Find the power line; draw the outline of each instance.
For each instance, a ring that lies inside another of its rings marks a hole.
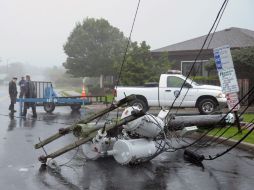
[[[138,2],[134,17],[132,24],[132,25],[128,39],[127,45],[125,50],[122,62],[120,68],[118,76],[116,83],[116,89],[117,87],[118,86],[120,81],[123,68],[124,64],[125,63],[127,54],[131,40],[131,38],[133,30],[137,15],[139,9],[140,3],[141,0],[138,0]]]
[[[217,23],[215,27],[214,32],[213,32],[211,37],[209,41],[206,49],[208,49],[213,38],[218,26],[223,15],[229,0],[227,0],[227,1],[220,15]],[[181,102],[176,111],[176,113],[177,113],[181,106],[183,102],[186,97],[187,93],[188,93],[190,88],[188,87],[187,91],[186,91],[184,96],[181,101]],[[196,76],[198,71],[199,71],[201,65],[201,63],[198,67],[197,71],[195,72],[193,80],[191,81],[191,85],[192,84]],[[208,36],[209,38],[210,33]]]
[[[118,84],[119,84],[122,72],[123,67],[126,60],[126,58],[129,47],[131,40],[132,33],[134,28],[134,26],[136,19],[140,4],[141,0],[138,0],[138,2],[134,17],[132,24],[132,25],[128,39],[127,46],[126,46],[123,58],[119,72],[117,80],[116,87],[117,89]],[[17,116],[4,114],[0,114],[0,116],[11,117],[13,118],[24,119],[28,120],[45,122],[45,120],[41,120],[37,119],[28,118]],[[51,121],[49,122],[54,123],[66,125],[71,125],[75,123],[71,123],[57,122]],[[99,121],[101,117],[100,117],[97,122]],[[113,101],[112,99],[112,103],[113,105]]]
[[[230,0],[227,0],[227,1],[220,16],[219,21],[217,23],[213,33],[212,32],[212,37],[210,39],[208,43],[207,48],[208,50],[208,46],[209,47],[212,40],[216,31],[222,17],[226,8],[229,1]]]
[[[132,24],[128,39],[127,44],[125,49],[123,58],[121,64],[118,75],[116,82],[115,89],[116,92],[117,90],[117,88],[119,84],[121,78],[123,67],[126,61],[127,53],[131,42],[131,38],[135,23],[139,8],[141,0],[138,0],[138,2],[135,13]],[[102,117],[98,118],[97,122],[95,123],[98,123],[101,118]],[[111,104],[112,106],[113,104],[114,98],[113,97]],[[117,119],[118,117],[118,108],[117,110]],[[106,117],[108,117],[109,114],[108,113]],[[105,126],[103,129],[104,132],[105,128]],[[114,96],[115,98],[115,93]]]
[[[234,137],[240,133],[238,132],[236,132],[236,133],[229,137],[225,139],[220,142],[219,142],[215,145],[221,144],[226,141],[228,141],[228,140],[233,138]],[[251,120],[249,124],[248,124],[243,128],[241,129],[244,130],[248,130],[253,124],[254,119],[252,120]]]
[[[193,69],[199,57],[202,52],[207,41],[209,36],[215,25],[220,17],[221,13],[222,12],[224,8],[227,4],[226,3],[230,0],[224,0],[224,1],[218,13],[217,14],[216,18],[213,23],[213,24],[208,33],[203,43],[201,48],[198,53],[195,59],[193,64],[192,64],[191,68],[186,77],[186,78],[183,83],[180,89],[179,94],[178,96],[176,96],[169,109],[168,115],[169,114],[173,107],[175,103],[177,98],[178,98],[185,84],[191,73],[191,72]]]
[[[220,128],[215,134],[212,135],[214,136],[210,136],[212,137],[205,142],[201,144],[205,146],[210,146],[211,144],[215,142],[227,132],[233,125],[232,123],[231,125],[224,130],[221,134],[217,136],[217,134],[224,128]],[[241,113],[239,116],[240,117],[243,115],[254,101],[254,98],[247,107],[246,105],[246,107]],[[254,91],[252,91],[251,95],[254,94]],[[221,143],[216,143],[219,144]]]
[[[217,156],[211,157],[213,156],[209,155],[209,158],[205,158],[205,160],[213,160],[222,156],[230,151],[238,145],[251,134],[254,129],[254,127],[252,127],[243,137],[237,142],[232,146],[223,152],[222,152],[218,154],[215,155]],[[251,126],[253,126],[254,124],[251,124]],[[252,123],[254,120],[253,118]]]
[[[214,125],[217,125],[225,119],[229,113],[230,113],[246,98],[251,92],[252,94],[254,90],[254,86],[250,89],[252,90],[250,90],[240,99],[238,103],[233,106],[226,114],[225,116],[221,118],[221,120],[217,122],[218,123]],[[207,136],[208,133],[214,129],[212,128],[210,129],[204,133],[197,139],[191,143],[187,145],[184,145],[178,148],[175,148],[176,150],[188,148],[188,147],[192,146],[197,143],[201,141],[201,139],[202,139]],[[248,107],[250,106],[249,104]]]

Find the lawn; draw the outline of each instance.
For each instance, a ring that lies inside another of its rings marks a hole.
[[[105,95],[107,98],[107,102],[110,103],[111,103],[114,97],[113,94],[107,94]],[[82,93],[82,89],[75,89],[75,91],[81,94]]]
[[[227,138],[232,136],[236,134],[238,131],[237,127],[233,126],[229,128],[222,136],[222,137]],[[226,128],[223,129],[218,132],[219,129],[217,128],[218,129],[213,129],[212,131],[207,134],[212,136],[216,134],[216,136],[220,136],[226,129]],[[238,140],[239,140],[249,131],[246,129],[244,130],[242,130],[242,134],[240,133],[239,133],[231,139]],[[246,142],[254,144],[254,132],[252,132],[245,140],[244,138],[244,142]],[[252,127],[248,128],[251,129],[251,128]]]
[[[254,114],[252,113],[245,113],[247,114],[243,114],[243,121],[246,122],[251,122],[254,118]]]
[[[107,100],[110,104],[113,100],[114,98],[114,95],[112,94],[107,94],[106,97],[107,95]]]
[[[216,128],[209,132],[208,135],[214,136],[220,136],[226,138],[230,137],[234,135],[236,136],[232,137],[232,139],[236,140],[240,140],[248,131],[248,129],[244,129],[243,128],[242,133],[237,133],[239,134],[235,135],[238,131],[238,128],[235,126],[231,126],[233,127],[227,128],[226,129],[226,127],[220,130],[219,129],[221,128]],[[243,114],[243,121],[249,123],[247,122],[251,122],[254,118],[254,114],[247,113],[249,114]],[[254,132],[253,132],[242,142],[246,142],[254,144]],[[227,129],[227,130],[222,136],[222,133]],[[200,131],[202,132],[206,132],[205,131],[201,129]],[[250,127],[248,128],[251,129],[254,125]]]

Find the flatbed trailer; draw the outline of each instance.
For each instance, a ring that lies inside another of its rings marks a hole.
[[[70,106],[70,108],[74,111],[78,111],[81,107],[83,105],[90,105],[94,103],[102,103],[107,104],[107,97],[105,96],[84,96],[86,97],[80,96],[71,96],[61,97],[57,96],[57,95],[53,89],[52,83],[50,82],[38,81],[33,81],[35,85],[36,89],[36,98],[18,98],[17,100],[20,104],[20,113],[21,115],[24,104],[23,106],[24,103],[35,103],[37,107],[38,106],[43,106],[45,111],[48,113],[52,113],[55,109],[56,106]]]

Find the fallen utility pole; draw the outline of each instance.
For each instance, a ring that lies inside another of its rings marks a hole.
[[[171,130],[181,130],[185,127],[192,126],[202,127],[206,127],[218,125],[221,126],[225,126],[226,122],[226,119],[230,117],[234,117],[231,115],[230,115],[226,117],[226,114],[222,114],[218,115],[200,115],[182,116],[170,116],[172,117],[167,124],[168,129]],[[225,119],[223,119],[224,117]]]
[[[111,105],[110,107],[103,110],[97,113],[93,114],[87,118],[84,119],[79,121],[71,126],[66,128],[63,128],[59,129],[58,133],[55,134],[42,141],[37,144],[35,144],[35,148],[38,149],[51,142],[69,133],[75,128],[77,124],[86,124],[94,120],[95,119],[100,117],[111,111],[112,111],[136,99],[136,97],[135,95],[131,95],[122,99],[116,103]]]
[[[194,132],[198,129],[197,126],[210,126],[217,125],[224,126],[228,123],[234,123],[235,119],[233,114],[208,115],[180,116],[171,115],[171,117],[166,119],[167,115],[167,111],[163,110],[156,116],[144,112],[133,106],[126,108],[123,112],[120,120],[117,118],[110,123],[106,122],[104,125],[92,124],[88,122],[95,118],[100,117],[102,112],[107,114],[108,108],[86,119],[80,121],[68,128],[62,129],[56,134],[35,145],[36,148],[42,147],[63,135],[71,132],[78,140],[63,147],[50,154],[47,154],[39,157],[39,161],[44,164],[61,155],[82,145],[82,149],[86,158],[94,160],[100,157],[113,156],[118,163],[122,164],[137,163],[144,162],[157,156],[157,153],[165,151],[172,146],[166,147],[168,142],[165,133],[165,129],[169,129],[169,132],[174,131],[182,131],[182,136],[188,133]],[[127,102],[132,100],[132,98],[128,98],[114,106],[114,108]],[[109,133],[114,129],[121,129],[116,133]]]
[[[91,132],[87,134],[87,136],[80,139],[71,144],[68,145],[50,154],[45,156],[41,156],[39,157],[39,161],[43,163],[46,163],[49,158],[53,159],[69,151],[78,147],[83,144],[84,144],[90,140],[92,140],[97,134],[97,130],[99,129],[97,129],[93,131],[89,131]],[[136,119],[145,115],[145,114],[142,110],[138,112],[135,112],[131,115],[118,121],[116,121],[112,124],[109,125],[105,127],[105,131],[111,130],[112,129],[126,124]]]

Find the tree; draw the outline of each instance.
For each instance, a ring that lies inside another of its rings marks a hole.
[[[66,61],[63,65],[67,70],[67,73],[71,74],[75,77],[95,77],[103,75],[115,75],[116,73],[113,69],[114,64],[119,63],[122,57],[123,52],[126,45],[127,40],[124,36],[122,32],[118,29],[110,25],[108,21],[104,19],[100,19],[86,18],[81,25],[81,23],[76,24],[76,26],[69,36],[67,41],[63,48],[68,57]]]
[[[52,66],[54,67],[51,67],[45,68],[43,73],[47,79],[48,78],[51,82],[55,82],[54,83],[60,79],[60,80],[64,78],[66,78],[65,69],[62,67]],[[69,78],[68,76],[67,78]]]
[[[253,73],[251,72],[254,68],[254,47],[247,47],[249,48],[244,48],[232,50],[232,56],[236,72],[238,76],[238,78],[249,78],[253,81],[254,80]]]
[[[165,73],[170,67],[170,63],[169,63],[167,54],[164,55],[158,58],[154,58],[151,53],[150,50],[150,46],[146,44],[147,43],[143,41],[140,45],[136,42],[131,43],[131,45],[127,55],[126,62],[124,65],[122,73],[120,83],[126,85],[142,85],[147,82],[158,82],[161,73]]]

